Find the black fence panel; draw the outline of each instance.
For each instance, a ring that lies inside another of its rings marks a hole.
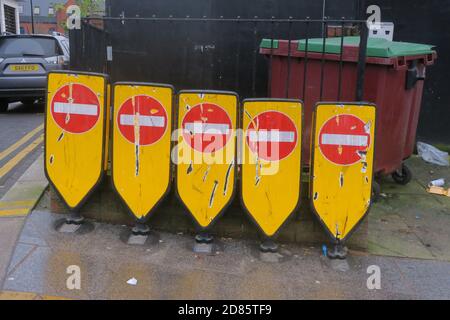
[[[291,49],[297,50],[298,39],[324,38],[320,50],[322,57],[320,72],[320,100],[322,100],[323,83],[326,79],[325,68],[325,47],[326,31],[331,24],[342,26],[352,24],[360,35],[362,40],[359,50],[358,70],[354,79],[358,78],[356,100],[362,100],[367,36],[367,29],[365,21],[352,20],[306,19],[249,18],[201,17],[128,17],[123,13],[119,16],[110,16],[100,19],[101,23],[106,25],[106,32],[96,34],[89,29],[76,36],[81,42],[81,58],[86,59],[86,41],[96,41],[90,49],[96,55],[94,64],[87,63],[84,68],[88,67],[98,72],[102,63],[106,65],[102,68],[111,75],[112,81],[131,81],[169,83],[178,88],[188,89],[235,90],[243,97],[268,97],[271,92],[271,74],[273,51],[278,49],[278,39],[288,42],[287,58],[289,67],[282,81],[286,84],[286,98],[293,96],[288,92],[291,73]],[[112,61],[108,69],[104,57],[107,47],[111,47]],[[263,55],[260,51],[263,38],[269,47],[269,54],[266,49]],[[342,77],[340,67],[338,83],[340,94]],[[303,93],[300,97],[305,98],[306,80],[303,85]],[[308,49],[304,60],[308,61]],[[98,21],[98,17],[87,21]],[[74,68],[78,60],[74,59]],[[305,63],[305,81],[307,71]],[[342,68],[342,51],[340,57]]]
[[[114,17],[124,16],[124,20],[111,20],[106,22],[106,28],[111,35],[111,43],[113,50],[114,67],[111,71],[113,80],[130,80],[164,82],[188,89],[200,88],[222,90],[234,90],[245,96],[267,96],[268,71],[266,58],[258,53],[259,42],[263,37],[286,39],[289,33],[292,39],[306,37],[305,23],[289,23],[244,21],[248,19],[297,19],[301,18],[320,19],[325,15],[331,18],[354,18],[358,13],[357,0],[301,1],[279,0],[251,0],[247,1],[235,0],[188,0],[184,1],[172,0],[141,1],[135,0],[116,0],[107,2],[107,15]],[[209,21],[200,21],[188,23],[181,21],[161,21],[131,20],[140,17],[213,18],[238,19],[231,22]],[[317,23],[310,25],[308,32],[310,36],[322,36],[323,24]]]
[[[380,6],[383,21],[390,21],[395,23],[394,40],[430,44],[435,45],[438,54],[438,58],[435,65],[427,69],[418,131],[418,139],[423,141],[450,145],[450,132],[449,128],[450,118],[450,92],[448,88],[450,69],[450,31],[449,26],[450,0],[430,0],[426,1],[418,0],[375,0],[370,2]]]
[[[107,33],[103,29],[89,23],[90,22],[83,19],[81,29],[77,30],[70,30],[69,34],[71,59],[70,60],[70,68],[73,70],[102,73],[107,72],[106,57],[106,53]]]

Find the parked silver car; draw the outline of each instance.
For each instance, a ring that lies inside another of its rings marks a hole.
[[[52,35],[10,35],[0,36],[0,112],[5,112],[8,108],[8,103],[13,102],[20,101],[25,104],[30,104],[45,97],[47,76],[48,71],[63,69],[67,68],[69,64],[69,39],[56,33]]]

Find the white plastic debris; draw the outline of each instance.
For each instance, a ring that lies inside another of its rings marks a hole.
[[[127,281],[127,284],[135,286],[136,284],[137,286],[137,282],[138,282],[136,278],[132,277],[134,278],[132,278]]]
[[[442,166],[449,166],[449,154],[446,152],[440,150],[431,145],[421,142],[417,142],[417,147],[419,156],[425,161],[434,164]]]
[[[443,178],[439,179],[438,179],[431,181],[428,185],[429,187],[434,186],[439,187],[443,187],[445,184],[445,179]]]

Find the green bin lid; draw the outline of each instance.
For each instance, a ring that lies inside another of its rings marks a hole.
[[[272,44],[272,46],[273,49],[278,49],[279,45],[279,40],[275,39],[269,39],[263,38],[260,45],[260,48],[266,49],[270,49]]]
[[[388,58],[392,57],[428,54],[432,53],[435,46],[431,45],[414,43],[390,41],[382,38],[369,38],[367,46],[367,56],[372,57],[377,57]],[[325,53],[336,54],[340,54],[341,41],[341,37],[335,37],[331,38],[326,38],[325,43]],[[323,44],[323,38],[312,38],[308,40],[308,52],[322,52]],[[360,37],[344,37],[344,46],[359,46]],[[269,48],[270,50],[272,40],[268,39],[263,39],[261,43],[261,48]],[[305,51],[306,41],[307,40],[303,39],[298,42],[297,51]],[[278,40],[273,40],[273,48],[278,49]]]

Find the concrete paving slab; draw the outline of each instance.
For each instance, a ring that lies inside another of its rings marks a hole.
[[[407,185],[400,185],[396,183],[389,177],[385,177],[380,180],[382,188],[381,192],[386,195],[393,194],[406,194],[410,195],[423,194],[427,191],[425,188],[418,180],[414,179]]]
[[[450,271],[450,263],[374,256],[350,253],[344,268],[322,256],[320,248],[316,246],[301,247],[297,245],[283,244],[282,249],[292,257],[280,263],[265,262],[258,258],[257,242],[230,239],[222,240],[223,252],[215,256],[197,255],[192,252],[191,244],[193,240],[191,236],[160,233],[161,242],[149,247],[127,245],[119,239],[125,227],[102,224],[95,224],[95,229],[91,233],[74,236],[53,231],[54,222],[62,217],[46,212],[35,211],[28,217],[21,239],[28,237],[41,237],[46,246],[36,245],[30,254],[29,248],[19,243],[12,262],[15,266],[10,269],[2,291],[23,292],[35,292],[39,297],[48,296],[82,299],[300,299],[304,298],[327,299],[389,299],[440,298],[449,296],[448,275]],[[380,266],[382,290],[371,290],[367,288],[367,267],[374,264]],[[66,284],[68,277],[67,268],[74,265],[79,266],[81,273],[81,290],[69,290]],[[126,284],[131,277],[137,280],[136,285]],[[426,285],[422,284],[430,277],[434,278]],[[428,269],[433,273],[427,274]]]
[[[26,257],[32,253],[32,252],[36,247],[37,246],[21,243],[19,243],[15,248],[14,254],[11,259],[10,263],[9,261],[8,273],[12,272]]]
[[[450,261],[450,233],[450,201],[439,196],[428,194],[425,187],[431,180],[442,177],[446,178],[450,183],[450,168],[428,164],[418,157],[414,156],[405,161],[413,173],[414,178],[407,186],[396,185],[390,177],[382,178],[382,191],[386,194],[373,206],[369,216],[368,251],[372,254],[405,257],[410,257],[422,259],[433,259]]]
[[[0,284],[3,282],[9,261],[15,245],[23,225],[24,219],[23,217],[30,213],[33,208],[38,202],[48,183],[43,174],[43,156],[41,155],[25,172],[10,189],[0,200],[1,207],[0,210],[0,241],[2,244],[2,249],[0,252]]]
[[[426,194],[415,195],[414,198],[406,194],[394,194],[376,204],[370,217],[369,240],[369,252],[374,254],[391,255],[429,259],[447,260],[450,256],[450,237],[448,231],[450,228],[450,213],[448,213],[447,208],[434,198]]]
[[[22,228],[24,219],[22,218],[0,218],[0,241],[1,245],[0,256],[0,287],[4,277],[6,273],[9,261]]]
[[[8,272],[3,286],[3,290],[14,291],[22,291],[29,292],[44,293],[42,290],[45,280],[47,265],[51,252],[49,248],[43,247],[36,247],[27,258],[13,268]],[[16,258],[12,259],[16,261]]]

